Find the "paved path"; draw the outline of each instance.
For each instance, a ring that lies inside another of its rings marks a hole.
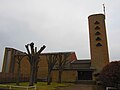
[[[96,89],[95,85],[87,85],[77,84],[72,86],[66,87],[61,87],[56,90],[96,90],[95,87]]]

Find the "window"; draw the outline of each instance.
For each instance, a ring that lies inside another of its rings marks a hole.
[[[9,67],[11,59],[11,52],[12,54],[11,50],[8,50],[6,56],[5,55],[6,59],[5,68],[5,72],[8,73],[9,71]]]
[[[95,35],[100,35],[101,33],[100,32],[96,32]]]
[[[98,37],[97,36],[96,41],[100,41],[101,39],[102,38]]]
[[[96,25],[95,30],[99,30],[100,28],[101,27],[97,26]]]
[[[97,43],[97,44],[95,45],[99,47],[103,45],[101,43]]]
[[[100,24],[97,20],[94,24]]]

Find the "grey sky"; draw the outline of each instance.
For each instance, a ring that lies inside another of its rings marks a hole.
[[[77,55],[78,59],[85,58],[90,58],[89,38],[88,25],[88,16],[92,14],[100,13],[104,13],[103,12],[102,4],[105,3],[106,7],[106,22],[107,32],[108,42],[109,48],[110,60],[119,60],[120,58],[120,48],[119,50],[120,42],[119,44],[120,36],[119,34],[120,32],[119,28],[120,24],[120,10],[119,6],[120,0],[0,0],[0,66],[2,66],[3,56],[5,47],[11,47],[24,51],[26,51],[24,45],[28,43],[33,42],[34,42],[36,47],[41,47],[44,43],[47,47],[44,52],[67,51],[75,51]]]

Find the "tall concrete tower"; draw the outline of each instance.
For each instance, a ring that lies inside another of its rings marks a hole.
[[[107,42],[106,30],[105,21],[105,15],[103,14],[92,14],[94,15],[90,15],[88,18],[89,22],[89,29],[90,43],[91,59],[91,67],[94,67],[96,69],[95,73],[98,73],[105,65],[109,63],[108,47]]]

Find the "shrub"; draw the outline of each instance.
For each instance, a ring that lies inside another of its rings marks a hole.
[[[99,81],[101,85],[105,86],[106,87],[117,87],[118,88],[119,83],[120,85],[120,61],[116,61],[112,62],[105,66],[103,69],[100,73],[97,79],[97,81]]]

